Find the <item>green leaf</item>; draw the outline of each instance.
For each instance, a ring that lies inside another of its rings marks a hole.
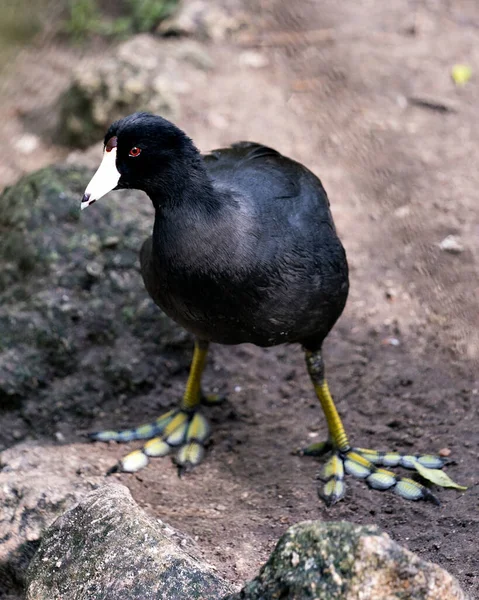
[[[441,470],[437,469],[432,469],[425,467],[416,460],[415,467],[416,469],[422,477],[435,484],[442,487],[448,487],[457,489],[462,491],[467,490],[467,487],[456,484],[446,473]]]

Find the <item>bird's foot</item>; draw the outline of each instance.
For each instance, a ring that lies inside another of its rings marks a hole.
[[[429,489],[414,479],[406,477],[400,477],[386,467],[402,467],[416,471],[424,478],[443,487],[455,487],[459,489],[465,489],[457,485],[444,473],[440,471],[446,462],[443,458],[433,455],[418,455],[403,454],[396,452],[379,452],[374,450],[359,448],[349,448],[345,450],[339,450],[330,442],[323,442],[306,447],[301,453],[310,456],[321,456],[332,451],[332,455],[327,461],[321,473],[318,478],[325,482],[325,487],[317,492],[327,505],[331,505],[342,499],[345,494],[344,474],[346,473],[360,479],[364,479],[371,488],[378,490],[392,489],[396,493],[407,500],[429,500],[439,505],[439,502]]]
[[[104,441],[128,442],[136,440],[148,440],[141,449],[134,450],[122,458],[109,472],[135,472],[145,467],[148,463],[150,458],[165,456],[176,450],[174,460],[180,473],[197,466],[203,459],[205,451],[205,443],[210,433],[210,427],[206,419],[196,407],[188,410],[179,408],[168,411],[153,422],[131,429],[120,431],[106,430],[90,434],[89,437],[94,441]],[[223,399],[218,396],[202,396],[202,402],[209,405],[218,403]]]

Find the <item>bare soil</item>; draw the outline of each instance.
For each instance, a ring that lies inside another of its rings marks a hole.
[[[114,475],[148,511],[195,538],[204,558],[237,584],[253,576],[287,526],[311,518],[377,524],[399,542],[454,574],[473,597],[479,596],[478,556],[478,472],[479,244],[479,115],[479,5],[467,1],[366,2],[251,0],[247,5],[253,27],[231,40],[208,44],[216,66],[182,96],[182,113],[178,122],[204,151],[242,138],[266,143],[306,164],[320,176],[330,196],[334,217],[351,263],[351,293],[345,313],[327,340],[325,354],[329,382],[351,439],[358,446],[414,452],[450,450],[449,476],[470,488],[467,492],[437,490],[442,506],[407,502],[393,494],[369,490],[364,483],[349,478],[346,500],[328,510],[316,496],[318,462],[295,455],[292,450],[326,436],[324,419],[309,383],[300,348],[213,347],[203,387],[228,393],[227,403],[209,412],[214,428],[207,461],[180,480],[169,460],[155,460],[137,475]],[[183,369],[164,386],[160,381],[155,389],[158,405],[151,405],[151,392],[105,408],[94,422],[52,406],[51,413],[62,418],[62,434],[92,465],[114,462],[136,445],[85,445],[77,432],[108,427],[120,428],[156,418],[159,405],[174,404],[181,395],[187,374]],[[58,86],[64,85],[76,50],[51,47],[34,63],[31,52],[19,57],[10,89],[17,90],[1,100],[12,118],[1,126],[11,138],[33,130],[28,117],[37,101],[48,107],[51,97],[34,100],[35,86],[29,94],[26,78],[58,76]],[[6,184],[24,171],[67,154],[50,139],[40,137],[40,148],[22,158],[9,154],[0,174]],[[449,74],[456,62],[472,65],[473,77],[465,87],[456,87]],[[454,254],[439,249],[440,242],[449,234],[459,235],[464,251]],[[25,436],[51,442],[51,431],[37,430],[31,420],[25,424]],[[23,88],[25,111],[13,110]]]

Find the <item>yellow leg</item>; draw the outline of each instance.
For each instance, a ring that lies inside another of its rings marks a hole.
[[[206,342],[195,341],[195,345],[194,352],[187,383],[183,398],[180,407],[184,410],[191,410],[197,408],[201,400],[201,379],[206,363],[209,344]]]
[[[327,382],[324,376],[324,364],[320,352],[313,352],[306,350],[305,355],[308,370],[316,393],[326,418],[330,439],[336,449],[343,452],[347,451],[350,447],[349,441],[342,422],[331,395],[329,389]]]
[[[332,450],[333,455],[327,462],[322,472],[322,478],[326,484],[320,495],[328,505],[333,504],[343,498],[345,493],[344,472],[365,480],[371,488],[380,490],[391,489],[404,498],[412,500],[426,499],[438,502],[431,492],[424,486],[412,479],[399,477],[394,472],[380,467],[392,467],[399,466],[418,471],[423,477],[440,485],[449,485],[453,482],[442,473],[442,481],[450,480],[448,484],[440,483],[437,474],[446,462],[442,458],[432,455],[408,455],[395,452],[380,452],[373,450],[351,447],[342,422],[331,395],[324,374],[324,366],[320,351],[313,352],[307,349],[305,354],[308,371],[325,416],[329,433],[329,441],[314,444],[303,450],[303,455],[320,456]]]
[[[315,390],[325,415],[328,426],[330,437],[334,442],[336,447],[342,452],[347,451],[350,447],[349,441],[342,422],[336,408],[328,387],[327,381],[325,379],[323,383],[315,386]]]
[[[146,466],[150,457],[164,456],[170,453],[173,449],[177,449],[175,461],[180,470],[195,466],[200,463],[204,455],[204,444],[210,433],[209,425],[205,418],[198,410],[203,399],[201,391],[201,379],[206,363],[209,343],[196,340],[193,357],[185,392],[178,408],[169,411],[151,423],[145,424],[132,429],[121,431],[102,431],[90,435],[91,439],[98,441],[108,441],[127,442],[140,439],[148,440],[142,448],[134,451],[122,458],[118,464],[110,472],[118,471],[135,472]],[[218,401],[218,397],[211,396],[204,399],[210,403]]]

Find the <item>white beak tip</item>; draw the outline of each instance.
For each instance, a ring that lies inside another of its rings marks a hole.
[[[116,188],[121,176],[116,166],[116,160],[117,148],[113,147],[104,149],[102,162],[86,188],[81,203],[81,210],[83,210],[104,196],[110,191]]]
[[[84,194],[80,207],[82,211],[83,210],[92,204],[97,200],[95,199],[91,199],[91,198],[90,194]]]

